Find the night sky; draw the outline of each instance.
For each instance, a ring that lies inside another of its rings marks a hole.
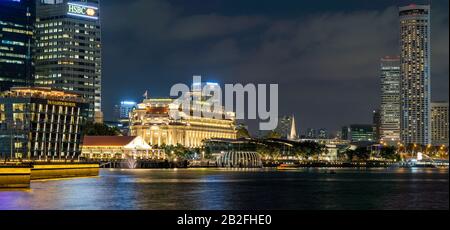
[[[274,83],[279,84],[280,115],[296,115],[298,128],[303,133],[306,128],[325,128],[336,132],[341,126],[353,123],[371,123],[373,110],[378,107],[380,90],[379,83],[379,58],[388,55],[399,55],[397,4],[407,4],[399,0],[291,1],[257,0],[103,0],[101,4],[103,48],[103,100],[106,119],[110,119],[113,105],[121,100],[130,99],[140,101],[145,91],[149,91],[150,96],[168,96],[171,86],[177,83],[190,83],[193,75],[202,75],[204,80],[226,83]],[[433,100],[449,100],[449,0],[434,0],[432,8],[432,70]]]

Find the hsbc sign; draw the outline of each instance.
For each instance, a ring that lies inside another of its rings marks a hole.
[[[86,18],[98,20],[98,8],[96,7],[84,5],[76,3],[70,3],[69,1],[68,6],[68,15]]]

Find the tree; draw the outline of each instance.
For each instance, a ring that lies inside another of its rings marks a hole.
[[[270,131],[266,136],[267,139],[279,139],[283,136],[282,135],[275,131]]]
[[[396,149],[395,147],[385,146],[386,147],[382,147],[380,151],[380,154],[382,158],[390,160],[394,160],[399,158],[399,155],[397,154]]]
[[[293,151],[294,155],[297,159],[301,159],[306,158],[306,154],[303,148],[299,147],[300,146],[295,146]]]
[[[348,160],[353,161],[365,161],[369,159],[371,151],[368,148],[364,147],[359,147],[355,149],[348,149],[342,154],[346,156]]]
[[[294,145],[294,154],[296,155],[300,155],[307,158],[318,156],[322,153],[326,151],[326,146],[323,145],[313,141],[304,141],[306,142],[301,142]]]
[[[108,126],[104,124],[99,123],[87,122],[85,126],[84,133],[85,135],[90,136],[117,136],[121,135],[120,130],[114,127],[114,128]]]
[[[359,160],[364,161],[369,159],[370,157],[371,151],[366,147],[361,147],[354,150],[356,151],[356,155]]]
[[[345,153],[345,154],[350,161],[358,160],[363,161],[368,160],[370,157],[370,151],[368,148],[364,147],[359,147],[354,150],[352,149],[348,149]]]
[[[237,130],[237,138],[249,138],[251,137],[249,131],[244,127],[238,127]]]

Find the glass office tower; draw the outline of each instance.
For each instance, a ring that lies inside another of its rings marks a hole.
[[[34,10],[35,0],[0,0],[0,91],[5,91],[14,86],[24,86],[32,84],[33,65],[32,61],[33,41],[33,28],[35,17]]]
[[[400,61],[400,57],[385,57],[381,59],[381,100],[380,119],[381,117],[380,137],[381,141],[387,144],[396,145],[400,140],[400,130],[401,100],[401,93],[400,88],[401,80]]]
[[[75,93],[81,95],[91,103],[89,115],[92,121],[95,118],[102,117],[101,112],[101,93],[102,89],[101,84],[101,69],[102,64],[101,59],[101,34],[99,4],[99,0],[82,0],[78,1],[58,0],[38,0],[36,10],[36,85],[50,87]]]

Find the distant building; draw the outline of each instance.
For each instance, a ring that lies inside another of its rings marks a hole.
[[[318,136],[316,136],[320,139],[328,139],[330,135],[329,134],[328,130],[326,129],[322,129],[324,128],[320,129],[319,128]]]
[[[294,140],[298,138],[297,134],[297,130],[295,118],[294,116],[284,116],[286,117],[281,117],[278,122],[278,126],[277,127],[274,131],[279,134],[280,134],[282,139]]]
[[[343,126],[342,133],[343,139],[346,140],[353,142],[366,142],[364,141],[371,142],[375,142],[375,133],[373,129],[373,125],[355,124],[356,125],[352,125],[344,127]]]
[[[432,145],[436,146],[440,146],[443,145],[448,146],[449,144],[449,103],[447,102],[436,102],[432,103],[431,119],[432,141]]]
[[[194,148],[203,146],[203,141],[208,139],[217,138],[222,138],[235,139],[237,135],[235,117],[234,112],[227,112],[222,109],[220,113],[214,115],[217,118],[209,118],[205,117],[195,109],[202,107],[198,105],[194,105],[190,114],[187,114],[183,111],[178,111],[171,115],[171,108],[177,106],[174,99],[145,99],[142,103],[138,104],[136,109],[132,113],[130,128],[130,132],[132,136],[142,136],[146,142],[153,146],[172,145],[182,145],[186,147]],[[207,101],[199,101],[197,103],[203,104]]]
[[[129,131],[130,117],[131,112],[136,108],[137,104],[136,102],[132,101],[122,101],[119,105],[115,105],[113,109],[113,119],[114,120],[105,122],[108,126],[117,128],[123,133],[127,135]]]
[[[380,140],[385,143],[392,145],[396,145],[400,141],[401,115],[401,90],[400,86],[401,84],[400,57],[385,57],[381,59],[381,98],[380,121]]]
[[[47,88],[14,87],[9,91],[3,92],[0,97],[0,158],[25,159],[76,159],[81,153],[81,148],[83,132],[83,127],[88,115],[89,104],[82,98],[78,95],[61,91],[54,90]]]
[[[311,139],[316,139],[318,135],[317,132],[317,130],[312,128],[308,128],[306,131],[306,138]]]
[[[82,157],[88,159],[102,160],[121,159],[133,158],[136,159],[148,159],[156,157],[153,154],[151,146],[146,143],[141,137],[129,136],[85,136],[84,138],[82,152]]]
[[[380,141],[381,131],[381,117],[380,110],[374,110],[373,113],[373,122],[374,140],[375,141],[377,142]]]
[[[431,68],[430,60],[431,58],[431,21],[430,16],[431,14],[430,5],[422,5],[410,4],[410,5],[399,8],[400,24],[400,39],[401,57],[400,61],[401,71],[401,103],[402,107],[401,116],[401,138],[403,144],[417,144],[426,145],[431,144]]]
[[[115,122],[120,120],[120,104],[117,104],[113,106],[112,116],[112,120],[110,120]]]
[[[304,138],[301,139],[329,139],[331,135],[330,134],[328,130],[324,128],[319,129],[309,128],[305,130],[307,131],[306,132]]]
[[[32,77],[33,71],[32,58],[34,29],[35,13],[35,0],[24,0],[20,1],[8,0],[10,1],[1,0],[0,3],[0,92],[8,90],[12,87],[17,86],[30,86],[32,83]]]
[[[132,101],[123,101],[120,103],[119,110],[119,120],[129,120],[131,112],[136,108],[137,104],[136,102]]]

